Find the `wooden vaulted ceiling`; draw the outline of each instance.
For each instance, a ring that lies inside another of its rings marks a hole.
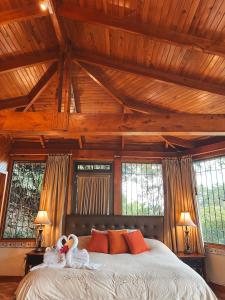
[[[183,115],[174,121],[184,119],[194,124],[198,117],[200,123],[203,113],[210,124],[210,115],[219,114],[219,122],[224,123],[225,105],[225,2],[221,0],[88,0],[64,0],[58,1],[46,0],[48,8],[45,12],[40,9],[40,0],[0,0],[0,123],[7,115],[7,111],[47,113],[55,111],[82,114],[95,114],[95,117],[104,120],[106,114],[121,115],[125,114],[137,116],[140,120],[156,114],[166,116],[168,114]],[[43,148],[59,142],[71,144],[74,148],[95,149],[111,149],[177,151],[194,147],[212,141],[211,135],[216,135],[217,129],[212,126],[201,135],[202,128],[198,130],[198,123],[194,130],[200,133],[190,136],[188,130],[177,130],[178,134],[163,132],[154,127],[153,134],[119,134],[122,126],[110,134],[103,130],[96,135],[85,129],[78,132],[74,130],[67,134],[55,132],[46,135],[43,130],[32,134],[28,131],[5,131],[2,125],[1,134],[9,134],[14,143],[39,143]],[[219,135],[223,136],[225,131],[218,128]],[[224,139],[213,137],[214,141]]]

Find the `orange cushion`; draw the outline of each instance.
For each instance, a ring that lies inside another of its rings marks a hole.
[[[92,231],[91,235],[91,239],[87,247],[87,250],[91,252],[95,252],[108,253],[108,234],[103,234],[96,231]]]
[[[150,249],[149,248],[145,241],[143,236],[140,230],[136,230],[136,231],[125,233],[123,235],[126,241],[130,251],[130,253],[134,254],[138,254],[146,251]]]
[[[110,254],[114,254],[125,253],[129,252],[129,250],[125,240],[123,236],[123,234],[127,233],[127,230],[108,230],[109,241],[110,249]]]

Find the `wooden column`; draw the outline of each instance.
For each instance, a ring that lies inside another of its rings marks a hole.
[[[122,211],[122,169],[121,158],[115,158],[114,163],[114,215],[121,215]]]

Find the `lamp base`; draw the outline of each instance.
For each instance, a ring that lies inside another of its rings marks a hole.
[[[192,253],[191,249],[185,249],[184,252],[184,254],[192,254]]]
[[[37,247],[39,248],[35,248],[35,250],[33,251],[39,253],[37,252],[41,253],[39,252],[45,252],[45,247]]]

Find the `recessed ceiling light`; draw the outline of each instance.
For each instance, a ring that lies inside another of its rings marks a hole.
[[[41,2],[40,0],[40,6],[41,10],[46,11],[48,7],[47,6],[47,1],[42,0]]]

